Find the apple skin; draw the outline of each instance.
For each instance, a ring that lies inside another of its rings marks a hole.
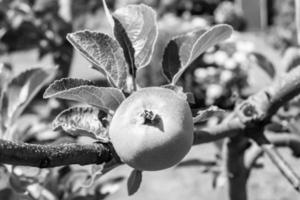
[[[193,123],[191,110],[187,102],[173,91],[169,89],[158,87],[147,87],[139,90],[131,94],[128,98],[123,101],[116,111],[110,124],[109,133],[111,140],[116,152],[123,162],[136,169],[144,171],[152,171],[165,169],[173,166],[182,160],[184,156],[188,153],[193,143]],[[145,118],[145,113],[150,115],[149,119],[149,115]],[[152,117],[155,119],[150,119]]]

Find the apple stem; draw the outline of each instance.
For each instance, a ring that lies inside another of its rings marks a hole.
[[[136,91],[137,89],[137,84],[134,76],[132,76],[133,87],[133,91]]]

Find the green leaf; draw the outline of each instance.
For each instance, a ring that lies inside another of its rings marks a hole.
[[[184,34],[176,37],[170,40],[167,46],[164,51],[163,60],[162,65],[164,74],[170,83],[171,82],[174,76],[178,73],[182,66],[184,66],[187,62],[190,56],[193,46],[199,37],[207,31],[203,29],[200,29],[195,31]]]
[[[197,117],[196,115],[193,119],[193,123],[195,123],[205,121],[211,117],[213,116],[217,116],[225,114],[225,110],[221,109],[216,106],[210,106],[209,108],[202,110],[201,110],[197,112]]]
[[[148,65],[151,59],[154,50],[154,46],[157,38],[158,33],[158,29],[156,21],[156,14],[154,10],[150,7],[143,4],[138,5],[128,5],[124,7],[118,9],[113,13],[113,17],[119,21],[125,30],[132,44],[135,51],[135,64],[138,70],[139,69]],[[115,22],[114,26],[118,26]]]
[[[62,78],[62,79],[54,81],[45,91],[43,95],[44,98],[48,98],[60,91],[63,91],[67,89],[75,88],[80,86],[95,85],[92,81],[82,79],[72,78]]]
[[[77,101],[91,105],[100,108],[115,110],[125,98],[123,94],[119,89],[115,88],[110,88],[93,86],[91,82],[79,79],[72,79],[68,78],[53,82],[47,89],[44,94],[44,98],[58,98]]]
[[[172,80],[172,84],[175,85],[183,73],[190,64],[204,52],[209,48],[222,41],[230,37],[232,30],[231,26],[223,24],[219,24],[214,26],[208,30],[207,31],[201,30],[189,33],[183,36],[178,37],[174,40],[177,44],[179,48],[179,55],[181,63],[181,66],[177,73],[174,76]]]
[[[256,52],[253,52],[249,54],[250,60],[258,66],[267,73],[268,76],[269,74],[269,77],[274,78],[275,76],[275,68],[271,61],[265,57],[265,56],[261,54]]]
[[[127,181],[127,185],[128,195],[134,195],[132,194],[136,193],[140,186],[142,179],[142,171],[134,169],[131,173]]]
[[[181,66],[185,66],[189,65],[189,60],[192,55],[192,50],[196,44],[197,41],[205,34],[207,34],[208,30],[204,29],[199,29],[191,32],[189,32],[174,39],[179,47],[179,55],[181,63]]]
[[[163,74],[164,74],[169,83],[171,82],[173,77],[179,70],[181,66],[181,64],[179,54],[179,47],[175,41],[173,40],[171,40],[168,44],[164,51],[162,65],[163,70]]]
[[[85,30],[68,34],[67,38],[74,47],[88,60],[92,63],[94,68],[107,76],[108,80],[112,86],[122,89],[126,89],[126,81],[128,73],[128,67],[124,57],[124,53],[121,47],[118,42],[107,35],[102,33]]]
[[[26,71],[20,74],[13,78],[9,84],[8,83],[7,91],[4,98],[4,102],[2,106],[1,112],[5,113],[6,126],[10,126],[10,123],[13,123],[20,115],[26,107],[43,86],[44,86],[54,78],[57,70],[57,68],[34,68]]]
[[[73,136],[86,136],[106,142],[109,141],[108,133],[106,125],[107,125],[107,114],[105,111],[92,107],[72,107],[61,112],[54,120],[52,124],[54,130],[59,130],[61,129]]]
[[[114,34],[121,47],[123,48],[124,55],[127,63],[129,67],[129,72],[135,79],[136,75],[136,71],[135,60],[134,54],[135,56],[135,51],[131,42],[123,26],[117,18],[113,17],[114,23],[115,24],[114,29]]]

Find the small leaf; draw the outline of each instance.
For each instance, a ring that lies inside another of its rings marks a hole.
[[[163,57],[162,67],[163,65],[163,71],[168,80],[171,82],[173,77],[176,75],[181,68],[183,66],[186,64],[190,56],[193,46],[199,37],[207,31],[204,29],[198,29],[200,30],[193,31],[176,37],[171,40],[170,41],[165,49]]]
[[[119,20],[120,23],[124,28],[132,44],[135,51],[135,66],[139,69],[148,65],[151,59],[154,50],[154,46],[157,38],[158,33],[158,29],[156,21],[156,14],[154,10],[150,7],[143,4],[138,5],[128,5],[124,7],[118,9],[113,13],[113,17]]]
[[[128,195],[134,195],[132,194],[136,193],[140,186],[142,179],[142,171],[134,169],[131,173],[127,181],[127,185]]]
[[[72,107],[61,112],[54,120],[52,124],[54,130],[62,129],[73,136],[86,136],[103,141],[109,141],[108,133],[106,125],[107,125],[107,114],[105,111],[92,107]]]
[[[210,107],[204,110],[201,110],[197,112],[197,116],[193,118],[193,122],[195,123],[205,121],[211,117],[214,116],[219,115],[223,115],[225,112],[225,110],[221,109],[216,106],[210,106]]]
[[[2,107],[1,112],[5,113],[7,123],[14,122],[19,116],[23,111],[29,103],[40,90],[41,88],[53,79],[56,73],[57,68],[50,68],[46,69],[42,68],[34,68],[26,71],[20,74],[13,78],[9,84],[8,83],[7,91],[4,98],[5,98]],[[10,124],[5,124],[8,126]]]
[[[75,81],[78,79],[64,79],[62,80],[56,81],[48,87],[44,94],[44,98],[58,98],[77,101],[101,108],[113,110],[116,110],[120,104],[125,98],[123,94],[119,89],[115,88],[97,87],[98,86],[88,85],[91,83],[81,80]]]
[[[214,26],[208,30],[206,31],[201,30],[196,32],[188,33],[187,35],[179,37],[175,40],[179,47],[179,54],[181,62],[181,67],[177,73],[174,76],[172,80],[172,84],[175,85],[179,79],[182,74],[190,64],[204,52],[209,48],[226,39],[230,37],[232,30],[231,26],[223,24],[219,24]]]
[[[181,98],[185,100],[190,103],[195,103],[194,95],[192,93],[188,92],[185,93],[183,90],[184,89],[180,86],[172,85],[168,84],[170,85],[164,85],[160,87],[166,88],[172,90]]]
[[[173,77],[178,71],[180,69],[181,65],[179,54],[179,47],[175,41],[173,40],[171,40],[168,44],[164,51],[163,58],[162,66],[163,70],[163,73],[168,81],[169,82],[171,82]]]
[[[102,33],[85,30],[86,31],[80,31],[68,34],[67,38],[74,47],[88,60],[92,63],[94,68],[103,73],[104,72],[112,86],[122,89],[126,88],[126,84],[127,74],[128,67],[124,57],[124,53],[121,47],[118,42],[107,35]]]
[[[86,180],[82,183],[82,187],[86,187],[87,188],[94,184],[97,179],[98,179],[108,172],[120,165],[121,164],[114,159],[112,159],[112,160],[106,163],[98,165],[94,165],[88,166],[89,171],[89,175]],[[120,178],[118,182],[123,180],[125,178],[121,177]]]
[[[274,78],[275,76],[275,68],[271,61],[265,57],[265,56],[261,54],[256,52],[253,52],[249,54],[250,60],[260,67],[260,68],[266,72],[269,77]]]
[[[187,102],[188,102],[192,104],[195,104],[195,98],[193,93],[191,92],[187,92],[185,93],[187,100],[186,98]]]

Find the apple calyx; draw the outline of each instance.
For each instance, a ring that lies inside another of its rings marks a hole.
[[[142,119],[141,121],[143,122],[140,124],[154,125],[158,123],[159,122],[158,119],[159,121],[159,116],[152,111],[150,110],[144,110],[140,115],[140,116]]]

